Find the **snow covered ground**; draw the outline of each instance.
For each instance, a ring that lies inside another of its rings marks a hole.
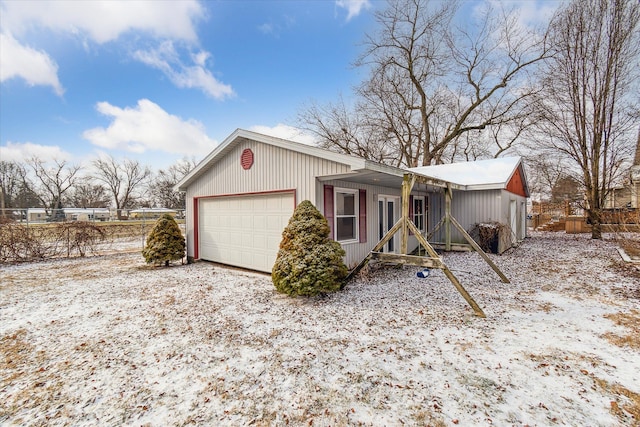
[[[140,254],[114,255],[0,267],[0,425],[287,425],[434,425],[564,425],[597,426],[640,425],[640,272],[622,263],[615,240],[591,241],[586,235],[535,233],[518,248],[492,258],[512,281],[505,285],[476,253],[446,253],[443,258],[488,316],[478,319],[440,270],[423,279],[416,277],[417,268],[372,267],[341,292],[323,298],[293,299],[276,293],[268,276],[205,263],[165,268],[147,268]]]

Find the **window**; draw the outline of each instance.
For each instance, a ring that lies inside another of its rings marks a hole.
[[[358,220],[358,190],[340,189],[336,189],[334,198],[335,214],[335,219],[336,241],[343,242],[357,240]]]
[[[424,197],[413,197],[413,221],[419,231],[424,232],[426,225],[426,206]]]

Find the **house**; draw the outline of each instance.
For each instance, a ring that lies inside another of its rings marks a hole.
[[[160,208],[143,208],[141,209],[135,209],[129,211],[129,219],[159,219],[162,215],[167,214],[171,215],[173,217],[177,217],[178,211],[174,209]]]
[[[105,208],[63,208],[64,214],[66,220],[79,221],[105,221],[110,219],[110,215],[109,209]]]
[[[527,200],[529,193],[524,167],[520,157],[506,157],[502,158],[411,168],[410,171],[460,185],[461,190],[453,190],[451,212],[465,230],[471,230],[479,224],[502,224],[507,230],[499,239],[497,252],[501,253],[522,241],[526,237],[527,223]],[[442,218],[445,210],[445,199],[443,193],[430,196],[430,209],[429,213],[432,218]],[[432,241],[438,246],[438,242],[444,242],[446,230],[441,228],[433,234]],[[464,237],[456,230],[452,230],[451,243],[465,243]]]
[[[28,208],[27,211],[26,217],[27,221],[32,222],[44,222],[48,217],[46,210],[43,208]]]
[[[611,189],[607,195],[604,205],[605,209],[617,210],[624,209],[632,209],[636,210],[640,208],[640,130],[638,136],[633,163],[628,171],[628,176],[625,177],[624,185]]]
[[[400,218],[403,180],[408,173],[421,175],[420,181],[411,188],[410,216],[420,232],[426,234],[428,229],[439,223],[441,204],[440,199],[445,189],[454,190],[456,203],[459,193],[467,190],[465,184],[459,184],[358,158],[278,138],[238,129],[227,138],[175,186],[175,190],[186,192],[186,223],[187,255],[192,259],[203,259],[270,273],[277,254],[282,232],[298,203],[308,199],[328,218],[332,238],[340,242],[346,252],[345,261],[348,267],[353,267],[366,257],[372,249]],[[398,252],[400,244],[400,236],[395,236],[382,247],[383,252]],[[466,219],[468,223],[504,218],[498,215],[494,217],[475,217]],[[410,252],[418,246],[416,237],[410,234],[407,246]],[[521,185],[526,187],[523,170],[518,169]],[[503,192],[500,188],[486,197],[494,197]],[[529,192],[521,190],[523,200]]]

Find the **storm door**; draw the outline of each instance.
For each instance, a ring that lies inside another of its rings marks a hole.
[[[378,198],[378,217],[379,239],[381,239],[393,226],[397,221],[399,217],[399,212],[400,198],[396,196],[386,196],[380,195]],[[398,233],[391,239],[380,251],[392,253],[397,251],[398,243]]]

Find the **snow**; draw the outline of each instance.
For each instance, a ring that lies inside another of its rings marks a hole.
[[[623,266],[614,240],[592,241],[585,235],[534,233],[520,247],[491,258],[512,281],[505,285],[476,253],[447,253],[442,257],[488,316],[479,319],[441,272],[433,269],[428,278],[417,278],[418,267],[372,266],[340,292],[321,298],[295,299],[276,293],[269,276],[206,263],[160,268],[146,267],[140,254],[112,255],[0,267],[0,424],[5,425],[258,425],[593,425],[637,425],[631,414],[635,407],[631,398],[640,392],[640,348],[614,346],[604,334],[637,334],[607,317],[618,312],[640,316],[640,273]]]
[[[501,158],[473,161],[411,168],[408,170],[429,177],[438,179],[464,186],[481,186],[494,185],[498,188],[504,188],[520,161],[520,157],[503,157]]]

